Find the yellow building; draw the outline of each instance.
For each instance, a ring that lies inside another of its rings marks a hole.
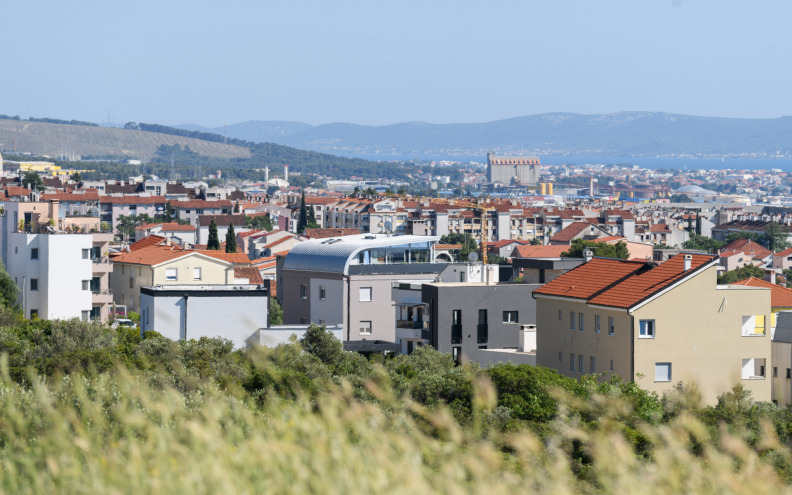
[[[627,380],[636,381],[642,388],[659,393],[670,391],[676,382],[696,383],[706,403],[714,404],[718,396],[740,382],[760,401],[771,401],[771,381],[767,377],[771,362],[770,313],[770,289],[716,284],[716,256],[680,254],[659,265],[654,263],[596,258],[560,276],[533,292],[537,302],[537,363],[574,377],[590,373],[616,374]]]
[[[175,245],[165,244],[164,238],[157,236],[151,236],[130,246],[131,251],[112,258],[113,270],[110,277],[110,282],[115,304],[126,305],[129,310],[138,311],[140,307],[140,288],[144,286],[167,285],[216,285],[240,283],[255,283],[247,280],[241,282],[235,273],[240,268],[250,266],[249,260],[244,253],[227,253],[220,251],[199,251],[187,250]]]

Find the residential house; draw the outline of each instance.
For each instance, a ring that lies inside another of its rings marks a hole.
[[[674,383],[680,381],[696,383],[706,403],[715,403],[718,395],[740,382],[760,401],[771,400],[770,381],[765,378],[771,355],[769,329],[766,325],[770,312],[770,291],[762,288],[716,285],[717,257],[711,256],[681,254],[659,265],[655,263],[596,258],[562,275],[532,292],[537,301],[537,361],[539,365],[554,368],[568,376],[578,377],[590,373],[612,373],[637,382],[645,389],[659,393],[670,391]]]

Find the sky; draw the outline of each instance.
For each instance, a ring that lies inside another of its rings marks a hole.
[[[723,0],[560,0],[534,1],[402,0],[330,1],[230,0],[42,1],[4,1],[0,46],[3,74],[0,78],[0,114],[123,123],[131,121],[172,125],[191,123],[212,127],[252,120],[300,121],[314,125],[335,122],[380,125],[411,121],[438,123],[482,122],[552,112],[592,114],[628,111],[656,111],[694,115],[742,118],[773,118],[792,114],[792,2],[781,0],[754,2]]]

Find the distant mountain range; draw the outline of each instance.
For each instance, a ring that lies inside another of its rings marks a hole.
[[[550,113],[482,123],[456,124],[430,124],[422,122],[411,122],[380,126],[367,126],[344,123],[336,123],[314,126],[298,122],[272,121],[252,121],[214,128],[191,125],[173,126],[179,128],[213,133],[254,142],[269,142],[315,151],[349,156],[402,155],[406,158],[436,155],[481,156],[489,152],[552,155],[607,156],[666,156],[683,155],[734,156],[792,156],[792,117],[769,119],[744,119],[704,117],[652,112],[624,112],[615,114],[585,115],[566,113]]]

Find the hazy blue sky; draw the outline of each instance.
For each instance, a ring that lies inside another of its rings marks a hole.
[[[631,110],[644,110],[726,117],[775,117],[792,114],[792,2],[787,0],[752,2],[667,0],[581,1],[414,0],[224,1],[168,0],[121,2],[104,0],[38,1],[4,1],[1,46],[3,74],[0,78],[0,114],[105,121],[110,113],[114,122],[135,121],[168,124],[192,123],[213,126],[250,120],[291,120],[317,124],[332,122],[380,124],[419,120],[435,123],[478,122],[546,112],[607,113]]]

